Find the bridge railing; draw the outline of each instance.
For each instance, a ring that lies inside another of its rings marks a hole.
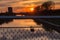
[[[60,40],[60,34],[59,33],[55,31],[51,32],[46,31],[42,28],[38,27],[31,27],[33,28],[29,27],[0,27],[0,40]],[[0,16],[0,19],[36,19],[47,18],[45,19],[52,18],[60,18],[60,16]],[[42,21],[41,19],[41,21],[52,25],[52,23],[46,21]],[[34,32],[31,32],[32,31]]]
[[[35,19],[46,18],[60,18],[60,16],[0,16],[0,18],[7,18],[18,19]]]

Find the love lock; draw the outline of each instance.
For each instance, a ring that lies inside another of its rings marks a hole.
[[[30,30],[32,32],[34,32],[35,31],[33,27],[31,25]]]

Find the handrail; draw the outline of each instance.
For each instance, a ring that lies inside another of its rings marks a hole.
[[[0,18],[6,18],[17,19],[35,19],[46,18],[60,18],[60,16],[0,16]]]

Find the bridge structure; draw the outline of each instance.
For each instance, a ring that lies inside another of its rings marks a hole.
[[[44,19],[60,19],[60,16],[0,16],[0,19],[38,19],[36,20],[40,19],[38,20],[42,22],[40,23],[45,23],[56,26],[56,25],[57,24],[54,24],[45,20],[41,20]],[[60,26],[60,25],[57,25],[58,26]]]
[[[60,34],[57,32],[53,30],[53,32],[49,32],[44,30],[44,29],[39,28],[41,27],[34,27],[36,28],[33,27],[0,27],[0,33],[1,37],[0,35],[0,40],[60,40],[60,35],[59,37]],[[53,19],[57,18],[55,19],[60,19],[60,16],[0,16],[0,19],[39,19],[41,23],[49,24],[50,25],[55,26],[59,28],[60,26],[60,25],[57,25],[47,21],[42,20],[42,18],[45,19],[43,18],[47,19],[51,18],[50,19],[52,18]],[[28,29],[30,28],[30,30]],[[26,28],[27,28],[27,29],[26,30]],[[37,30],[37,28],[38,28],[38,29]],[[35,29],[36,29],[36,30],[35,31]],[[57,38],[57,36],[58,36],[58,37]]]
[[[7,18],[18,19],[36,19],[47,18],[45,19],[52,18],[60,18],[60,16],[0,16],[0,20],[1,18],[5,18],[9,19]]]

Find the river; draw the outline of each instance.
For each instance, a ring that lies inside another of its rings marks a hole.
[[[4,23],[1,25],[0,26],[1,27],[20,27],[23,26],[21,27],[28,26],[36,26],[37,24],[33,21],[35,20],[29,19],[12,19],[14,20],[8,23]]]

